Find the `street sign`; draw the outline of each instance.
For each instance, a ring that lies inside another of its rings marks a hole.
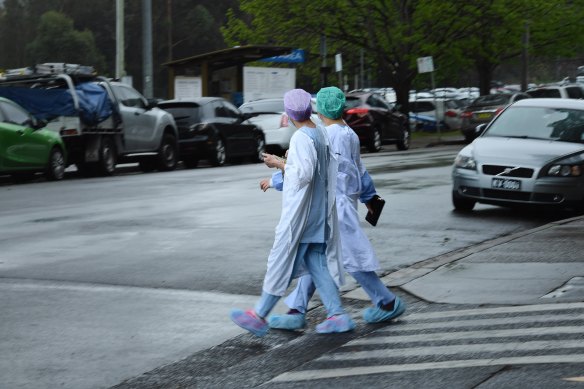
[[[277,56],[261,59],[258,61],[266,62],[289,63],[305,63],[305,51],[302,49],[294,49],[290,54]]]
[[[342,54],[336,54],[335,57],[335,71],[338,72],[342,71]]]
[[[433,59],[430,55],[429,57],[421,57],[417,59],[418,72],[421,73],[426,73],[435,71],[434,70]]]

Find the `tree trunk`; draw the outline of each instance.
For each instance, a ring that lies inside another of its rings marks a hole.
[[[477,59],[476,62],[476,66],[479,78],[479,85],[480,95],[485,95],[490,94],[492,77],[495,66],[489,61],[485,59]]]

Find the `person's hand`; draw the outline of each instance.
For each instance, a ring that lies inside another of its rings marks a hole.
[[[260,187],[262,191],[266,192],[270,187],[270,180],[271,179],[267,178],[260,181]]]
[[[284,167],[284,163],[282,159],[274,155],[266,153],[263,153],[262,156],[263,156],[263,160],[266,165],[267,166],[271,168],[276,168],[283,169]]]
[[[373,214],[374,212],[374,210],[370,202],[366,202],[365,205],[368,210],[369,213]]]

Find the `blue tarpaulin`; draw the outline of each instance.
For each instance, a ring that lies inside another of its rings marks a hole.
[[[12,87],[0,87],[0,96],[7,98],[17,103],[30,112],[36,118],[49,121],[59,116],[75,116],[79,115],[83,123],[90,126],[93,126],[108,118],[112,113],[112,105],[106,91],[101,87],[93,83],[82,83],[75,86],[79,102],[79,111],[76,110],[72,96],[68,89],[50,89],[34,88]]]

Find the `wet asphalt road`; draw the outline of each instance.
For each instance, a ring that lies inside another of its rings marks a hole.
[[[37,383],[41,387],[96,388],[109,386],[167,364],[191,358],[204,364],[228,366],[237,353],[213,351],[212,346],[231,341],[241,350],[257,352],[273,347],[235,336],[243,333],[226,319],[230,307],[251,304],[259,293],[267,256],[279,214],[280,194],[274,191],[260,192],[259,181],[273,172],[260,164],[246,164],[219,168],[202,168],[163,173],[141,174],[130,169],[114,177],[82,179],[72,176],[61,182],[35,182],[18,185],[0,183],[0,307],[3,314],[0,349],[10,351],[0,354],[0,375],[14,387]],[[479,205],[471,215],[454,214],[450,201],[450,164],[461,145],[398,152],[393,151],[364,155],[364,159],[380,194],[388,201],[378,227],[365,226],[382,265],[381,274],[448,252],[498,236],[535,227],[565,216],[554,213],[540,214]],[[340,345],[343,337],[319,343],[306,357]],[[282,334],[265,342],[287,342],[299,335]],[[315,343],[311,336],[299,336],[298,347]],[[358,312],[363,303],[356,301],[350,309]],[[411,301],[413,309],[423,302]]]

